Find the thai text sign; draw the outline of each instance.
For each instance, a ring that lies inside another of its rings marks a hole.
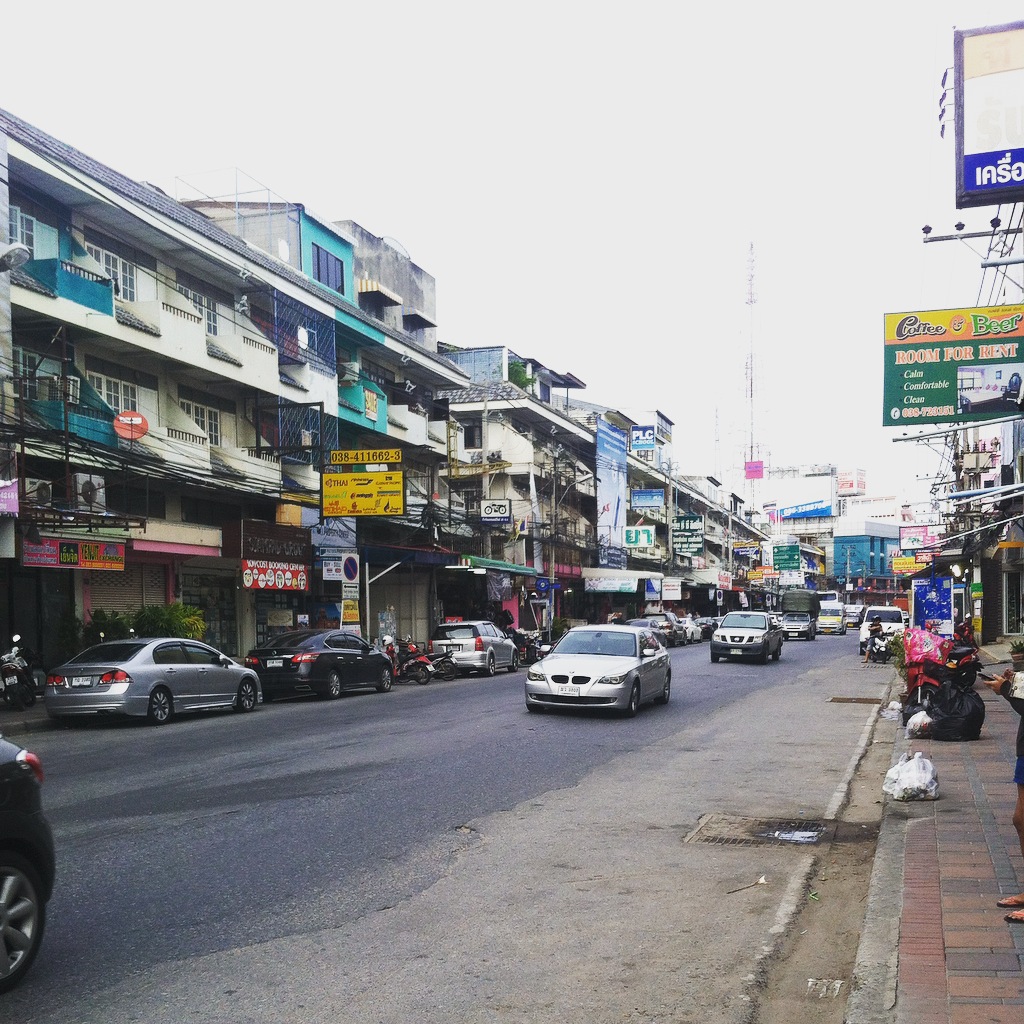
[[[912,575],[921,570],[921,565],[914,556],[897,556],[892,559],[892,570],[895,575]]]
[[[799,545],[780,545],[773,548],[773,568],[777,570],[800,570],[800,550]]]
[[[1002,306],[886,314],[884,333],[883,424],[891,426],[953,422],[968,423],[1017,414],[1024,366],[1024,305]]]
[[[116,571],[123,571],[125,562],[125,544],[116,542],[71,540],[43,537],[39,544],[33,544],[26,539],[23,546],[22,564],[26,566]]]
[[[665,503],[665,493],[664,489],[632,489],[631,494],[631,508],[635,509],[644,508],[662,508]]]
[[[328,517],[353,516],[401,516],[404,512],[404,476],[402,472],[375,472],[353,473],[325,473],[322,478],[323,490],[323,516]]]
[[[655,546],[655,528],[652,526],[628,526],[624,528],[624,545],[626,548],[649,547]]]

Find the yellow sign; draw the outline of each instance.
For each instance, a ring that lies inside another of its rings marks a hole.
[[[368,516],[399,516],[404,514],[404,474],[399,472],[326,473],[322,478],[323,488],[323,517]]]
[[[897,556],[892,559],[892,566],[894,575],[912,575],[921,570],[921,565],[914,556]]]
[[[343,466],[398,463],[402,463],[402,450],[395,448],[381,449],[334,450],[330,452],[330,464]]]

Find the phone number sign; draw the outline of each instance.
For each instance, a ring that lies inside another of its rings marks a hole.
[[[379,449],[331,450],[329,461],[332,466],[338,465],[345,466],[375,464],[402,463],[402,450],[395,448]]]

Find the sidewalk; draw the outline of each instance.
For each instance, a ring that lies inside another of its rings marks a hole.
[[[885,797],[882,826],[872,874],[867,911],[845,1019],[846,1024],[1012,1024],[1024,1023],[1024,925],[1004,922],[1006,911],[995,906],[1000,897],[1024,891],[1024,864],[1011,817],[1016,801],[1016,786],[1012,783],[1018,716],[1005,701],[980,684],[976,688],[986,702],[986,719],[979,741],[957,743],[905,738],[901,722],[879,719],[876,736],[884,737],[891,726],[894,736],[892,763],[905,751],[921,751],[935,764],[939,783],[938,800],[902,803]],[[984,646],[981,659],[997,673],[1009,666],[1008,644]]]

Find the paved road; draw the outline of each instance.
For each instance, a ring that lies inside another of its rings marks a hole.
[[[60,878],[43,953],[26,984],[5,1000],[19,1021],[319,1021],[330,1022],[571,1021],[744,1020],[759,964],[797,900],[812,854],[807,847],[747,839],[752,821],[816,821],[834,813],[873,707],[848,700],[882,696],[883,673],[861,668],[854,635],[786,643],[782,661],[765,665],[710,664],[707,644],[673,650],[673,696],[669,706],[644,709],[636,719],[524,712],[521,673],[349,696],[332,703],[306,701],[272,705],[246,717],[228,714],[182,719],[161,730],[135,723],[77,726],[31,737],[49,772],[44,798],[59,841]],[[720,842],[685,841],[712,812],[722,816]],[[766,884],[730,892],[765,875]]]

